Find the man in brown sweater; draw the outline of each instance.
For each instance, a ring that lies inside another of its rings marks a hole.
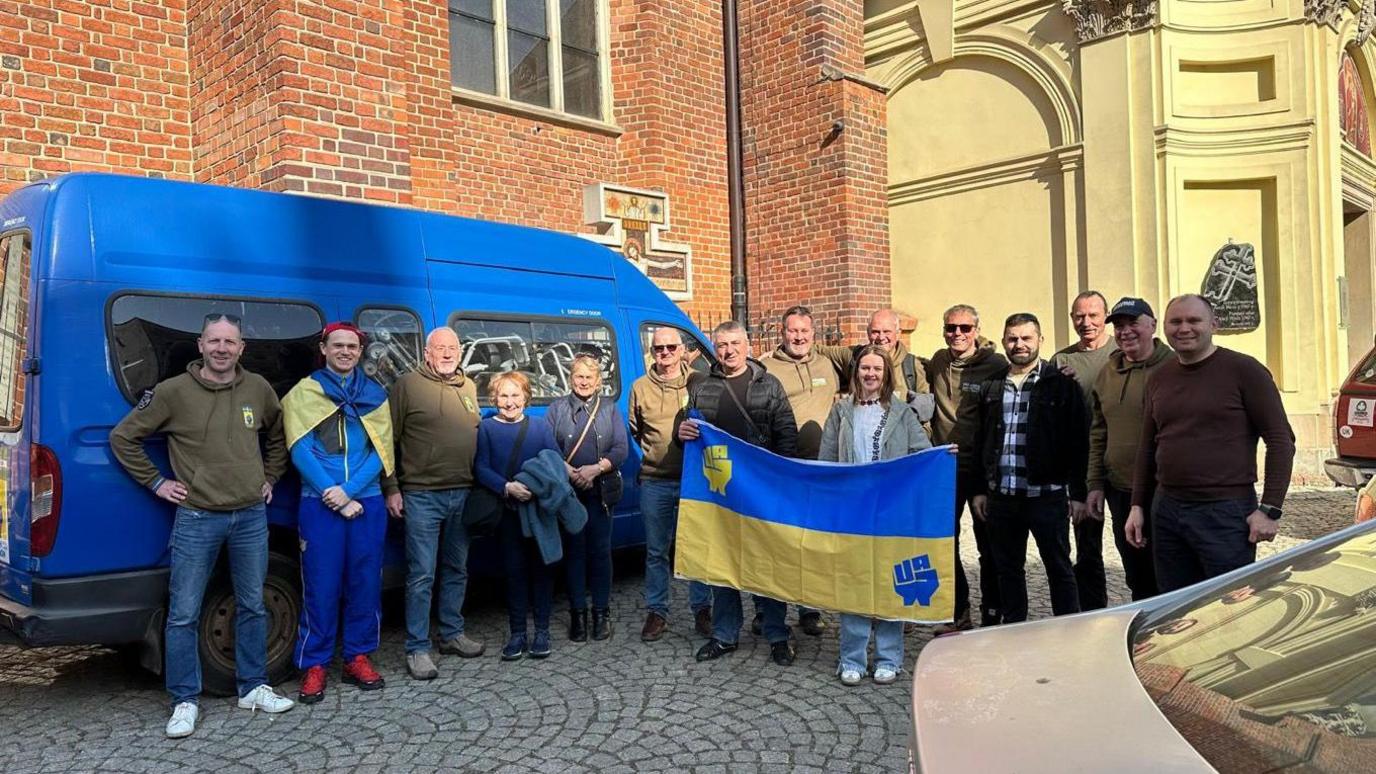
[[[461,517],[474,481],[473,468],[479,419],[476,388],[459,367],[462,357],[460,341],[452,329],[440,326],[427,335],[422,367],[404,375],[392,385],[388,399],[395,442],[396,475],[381,481],[387,508],[393,518],[404,518],[407,562],[406,607],[407,640],[405,645],[408,672],[414,679],[429,680],[439,676],[433,657],[430,630],[431,603],[438,559],[440,588],[438,611],[440,652],[470,658],[483,654],[484,644],[465,635],[462,610],[467,584],[467,561],[470,539]]]
[[[1141,437],[1143,405],[1148,378],[1172,357],[1172,350],[1154,337],[1157,324],[1151,306],[1141,298],[1124,298],[1115,305],[1108,317],[1118,346],[1092,385],[1090,447],[1087,479],[1088,495],[1086,503],[1092,519],[1102,522],[1106,502],[1111,511],[1113,536],[1123,563],[1127,584],[1135,601],[1157,594],[1151,551],[1128,544],[1124,530],[1132,500],[1132,481]]]
[[[932,424],[932,442],[937,445],[954,444],[958,445],[958,468],[954,513],[956,524],[956,594],[954,622],[937,627],[937,634],[972,628],[969,585],[961,560],[958,546],[960,517],[973,496],[982,490],[980,464],[975,455],[974,436],[979,423],[979,391],[982,383],[1008,368],[1008,360],[995,350],[995,344],[980,336],[979,312],[972,306],[960,304],[947,309],[943,316],[943,335],[947,347],[934,353],[927,367],[927,376],[935,402]],[[1000,595],[991,539],[986,521],[975,517],[972,522],[979,558],[981,594],[981,626],[1000,624]]]
[[[1141,548],[1148,541],[1143,525],[1149,494],[1156,488],[1151,536],[1158,585],[1164,593],[1254,562],[1257,542],[1274,540],[1291,472],[1295,448],[1293,435],[1278,390],[1266,368],[1253,358],[1212,344],[1219,323],[1209,302],[1197,294],[1173,298],[1165,312],[1165,330],[1178,359],[1162,366],[1148,382],[1144,403],[1142,433],[1133,484],[1132,508],[1124,531],[1129,542]],[[1259,506],[1255,492],[1257,439],[1266,442],[1264,489]]]

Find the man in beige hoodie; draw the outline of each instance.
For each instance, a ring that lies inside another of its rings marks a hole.
[[[806,306],[793,306],[785,312],[782,321],[782,344],[763,363],[767,371],[782,383],[798,427],[797,456],[801,459],[817,459],[823,428],[840,389],[841,376],[833,362],[814,351],[815,331],[812,313]],[[819,611],[798,606],[799,625],[806,634],[818,636],[826,629]],[[755,623],[761,623],[758,611]]]
[[[648,612],[641,636],[646,643],[660,640],[667,628],[669,609],[669,589],[672,548],[676,532],[683,449],[674,439],[675,426],[682,421],[688,399],[688,377],[691,370],[682,362],[685,349],[681,331],[666,326],[655,329],[651,341],[653,366],[632,384],[628,420],[631,438],[640,448],[643,455],[639,476],[640,506],[646,537],[645,601]],[[691,582],[688,599],[695,618],[695,629],[704,636],[711,636],[711,589],[699,582]]]

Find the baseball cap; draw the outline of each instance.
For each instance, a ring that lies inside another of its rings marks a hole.
[[[1108,322],[1112,322],[1117,318],[1130,318],[1134,320],[1140,316],[1145,315],[1155,319],[1155,315],[1151,307],[1145,300],[1140,298],[1124,297],[1115,304],[1107,317]]]

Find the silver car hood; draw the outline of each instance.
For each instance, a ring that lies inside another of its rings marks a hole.
[[[971,631],[935,639],[924,647],[916,664],[912,704],[915,761],[919,772],[1056,772],[1166,773],[1215,771],[1165,719],[1137,678],[1128,652],[1127,633],[1137,610],[1120,608],[1011,626]]]

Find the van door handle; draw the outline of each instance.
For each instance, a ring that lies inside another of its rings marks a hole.
[[[24,374],[37,375],[41,372],[41,360],[37,357],[31,357],[25,359],[22,364]]]

